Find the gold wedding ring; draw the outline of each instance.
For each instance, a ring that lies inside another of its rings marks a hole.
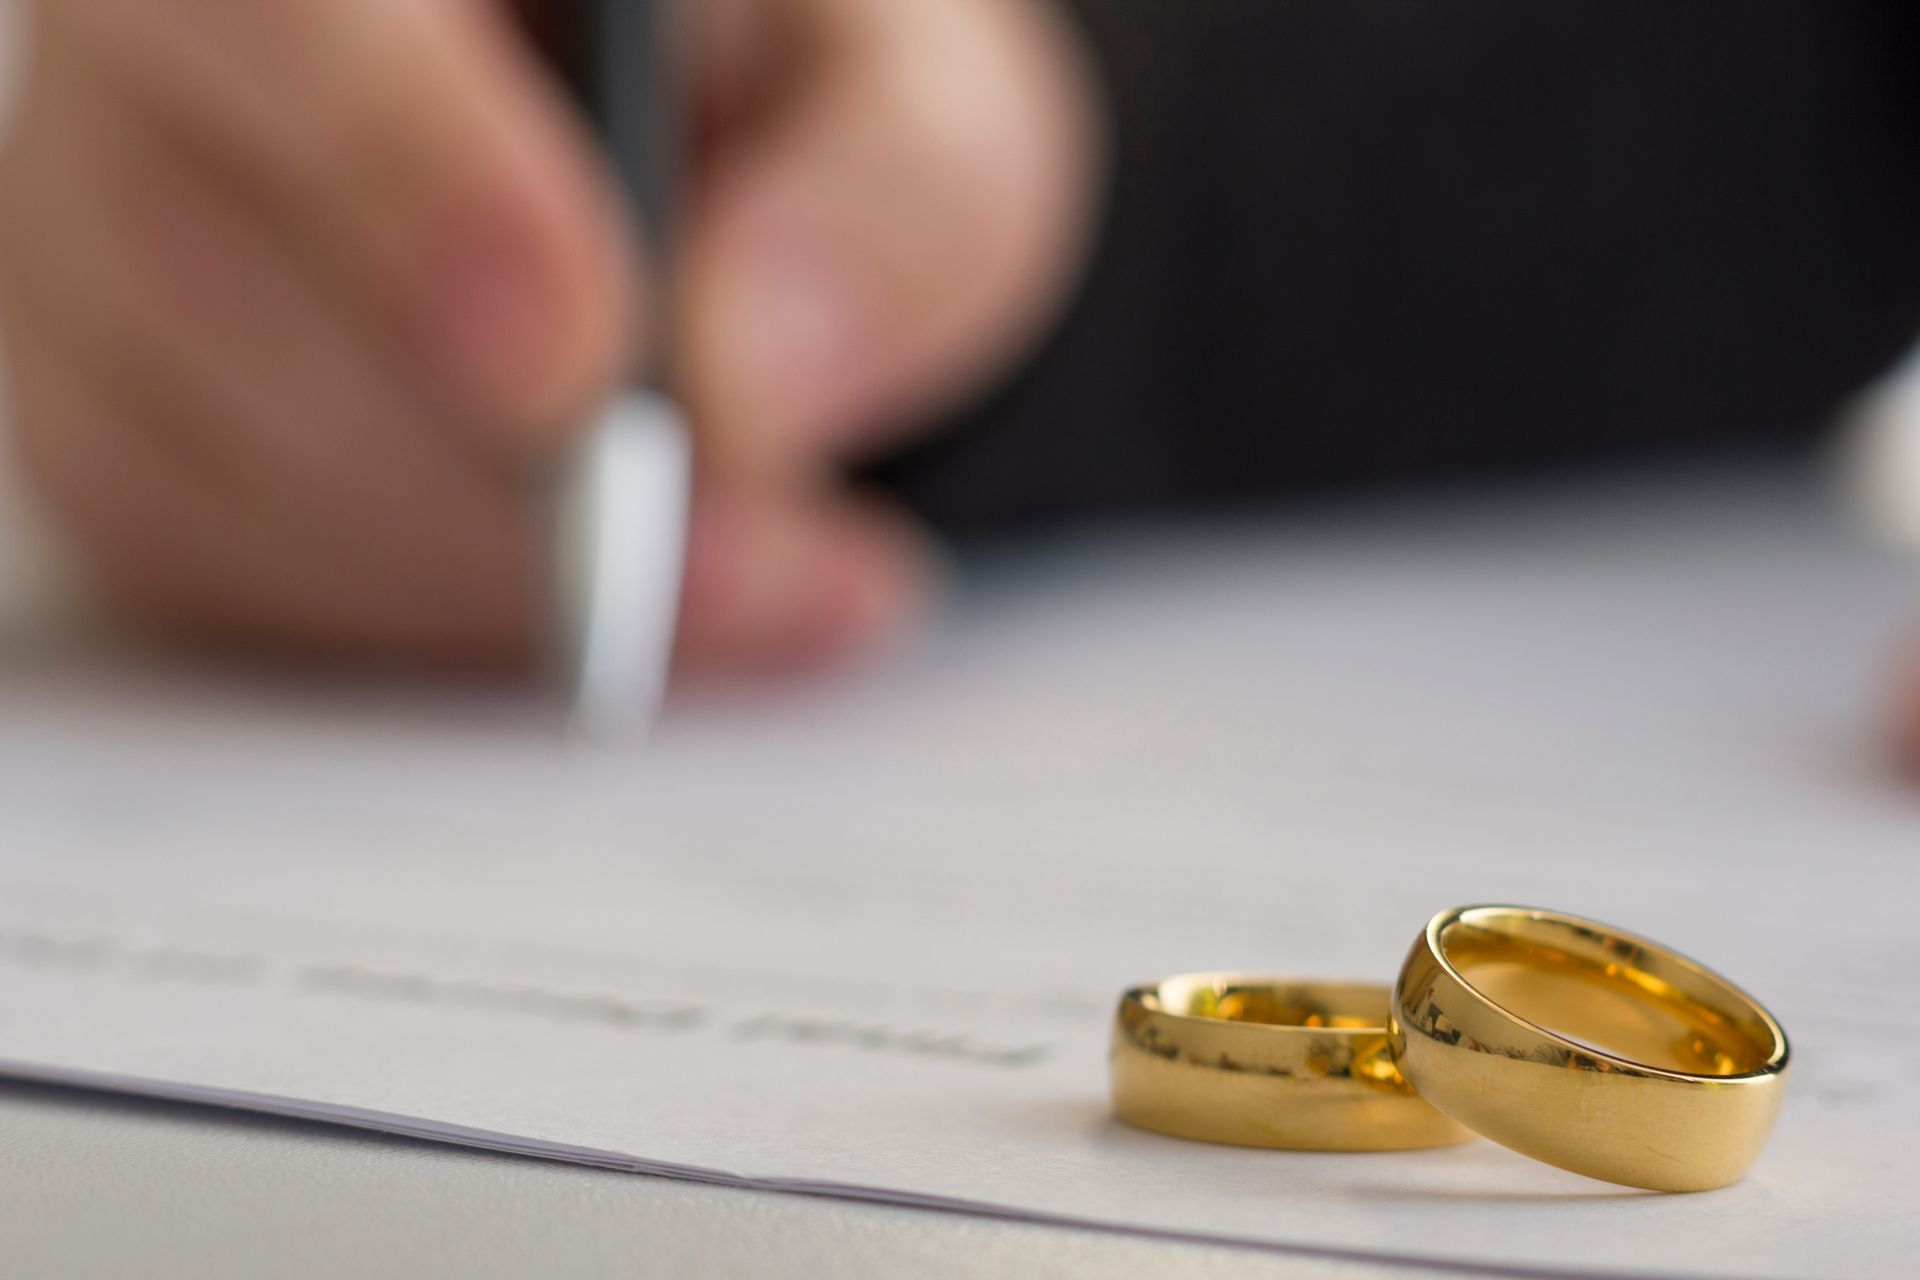
[[[1780,1024],[1753,998],[1701,965],[1650,941],[1574,916],[1509,906],[1476,906],[1438,914],[1414,944],[1392,994],[1390,1027],[1394,1060],[1421,1096],[1466,1126],[1504,1145],[1558,1167],[1611,1182],[1664,1191],[1705,1190],[1738,1181],[1765,1143],[1784,1097],[1789,1048]]]
[[[1124,993],[1116,1017],[1110,1057],[1114,1110],[1122,1121],[1154,1132],[1218,1143],[1322,1151],[1407,1149],[1447,1145],[1473,1136],[1415,1094],[1391,1061],[1386,1023],[1390,993],[1382,986],[1228,974],[1178,976]]]

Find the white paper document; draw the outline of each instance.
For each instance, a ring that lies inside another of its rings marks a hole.
[[[1702,477],[1461,505],[1326,511],[1285,522],[1060,545],[1018,562],[982,564],[925,650],[886,672],[821,688],[685,700],[643,751],[569,747],[540,708],[478,696],[216,687],[202,680],[21,660],[0,683],[0,1053],[9,1074],[241,1105],[650,1172],[1380,1257],[1464,1261],[1532,1273],[1857,1274],[1906,1266],[1920,1248],[1920,997],[1909,978],[1920,887],[1920,802],[1885,775],[1874,753],[1875,698],[1920,604],[1920,570],[1857,545],[1807,486],[1774,477]],[[1744,1183],[1690,1197],[1634,1193],[1547,1168],[1489,1143],[1410,1154],[1327,1155],[1218,1148],[1128,1130],[1107,1115],[1107,1020],[1123,986],[1178,971],[1226,968],[1389,980],[1432,912],[1489,899],[1569,909],[1666,941],[1727,973],[1770,1004],[1794,1040],[1794,1074],[1776,1138]]]

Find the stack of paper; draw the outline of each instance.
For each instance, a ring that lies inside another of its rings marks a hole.
[[[0,1051],[14,1074],[250,1106],[652,1172],[1356,1253],[1587,1272],[1856,1273],[1899,1266],[1920,1247],[1919,999],[1905,976],[1920,877],[1920,803],[1880,773],[1872,748],[1873,690],[1920,595],[1911,569],[1855,546],[1806,489],[1774,478],[1693,481],[1548,494],[1481,507],[1329,512],[1287,524],[1062,545],[1028,562],[982,566],[942,634],[903,667],[852,685],[681,707],[645,752],[613,755],[564,746],[539,708],[341,690],[220,689],[122,672],[18,665],[0,697]],[[1391,979],[1406,946],[1434,910],[1481,899],[1574,909],[1674,943],[1768,1000],[1795,1040],[1795,1076],[1776,1140],[1745,1183],[1703,1196],[1642,1195],[1545,1168],[1488,1143],[1407,1155],[1316,1155],[1215,1148],[1120,1128],[1104,1104],[1107,1017],[1123,985],[1175,971],[1221,967]]]

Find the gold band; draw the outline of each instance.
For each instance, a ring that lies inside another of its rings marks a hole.
[[[1725,979],[1667,948],[1607,926],[1557,913],[1507,906],[1479,906],[1443,912],[1416,939],[1393,992],[1391,1030],[1394,1059],[1422,1096],[1472,1130],[1539,1160],[1605,1181],[1664,1191],[1704,1190],[1737,1182],[1764,1145],[1784,1095],[1789,1052],[1783,1029],[1761,1005]]]
[[[1110,1060],[1114,1113],[1125,1122],[1160,1133],[1218,1143],[1309,1150],[1388,1150],[1439,1146],[1467,1140],[1471,1134],[1414,1094],[1392,1063],[1386,1027],[1389,993],[1381,986],[1227,974],[1185,975],[1125,992],[1117,1012]]]

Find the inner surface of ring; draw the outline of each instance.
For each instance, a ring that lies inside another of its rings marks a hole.
[[[1438,939],[1444,959],[1470,986],[1507,1011],[1554,1034],[1609,1055],[1659,1069],[1708,1076],[1740,1075],[1765,1068],[1779,1047],[1769,1020],[1723,983],[1679,957],[1654,951],[1630,939],[1570,921],[1515,912],[1470,912],[1442,929]]]
[[[1390,996],[1386,989],[1361,985],[1272,982],[1255,979],[1193,977],[1168,980],[1143,995],[1143,1002],[1152,1009],[1171,1014],[1274,1026],[1325,1029],[1382,1030],[1386,1026]]]

